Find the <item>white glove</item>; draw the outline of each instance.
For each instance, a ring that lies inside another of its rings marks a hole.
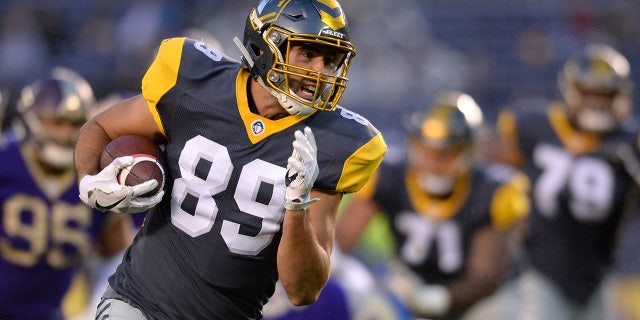
[[[164,195],[164,191],[160,190],[151,197],[137,197],[148,192],[156,188],[158,181],[152,180],[133,186],[125,186],[120,184],[117,179],[118,174],[120,170],[134,163],[134,157],[130,156],[125,156],[117,158],[96,175],[87,175],[82,178],[79,184],[80,198],[84,203],[93,208],[103,211],[111,211],[119,213],[131,213],[142,212],[158,204]]]
[[[387,264],[387,273],[384,282],[385,286],[395,295],[408,307],[413,311],[421,315],[440,316],[446,314],[450,308],[451,298],[448,289],[441,285],[427,284],[409,268],[403,262],[393,259]]]
[[[299,130],[295,132],[295,139],[293,143],[293,153],[288,159],[288,163],[285,181],[286,188],[285,191],[285,208],[289,210],[303,210],[320,199],[310,199],[310,192],[317,177],[319,172],[317,160],[317,148],[314,136],[310,128],[306,127],[304,130],[304,134]]]

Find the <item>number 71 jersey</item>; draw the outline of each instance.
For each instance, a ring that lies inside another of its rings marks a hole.
[[[293,150],[294,132],[307,126],[312,129],[318,146],[317,158],[320,172],[313,188],[330,192],[349,193],[359,190],[377,168],[386,152],[386,146],[380,132],[361,116],[339,107],[334,112],[317,112],[305,117],[291,116],[276,120],[265,118],[251,112],[248,85],[252,80],[248,71],[203,43],[181,38],[163,41],[156,58],[143,79],[142,90],[159,127],[167,138],[166,155],[168,167],[168,194],[155,211],[149,215],[112,282],[116,290],[129,293],[135,302],[150,307],[153,318],[188,318],[227,319],[256,318],[262,306],[273,292],[277,278],[276,257],[284,214],[284,180],[288,158]],[[140,293],[169,292],[184,299],[178,306],[157,305],[147,299],[154,295]]]

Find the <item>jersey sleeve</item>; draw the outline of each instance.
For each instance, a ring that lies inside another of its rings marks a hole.
[[[377,169],[372,175],[370,179],[364,184],[362,188],[355,193],[354,197],[356,197],[360,199],[367,200],[373,199],[374,196],[377,188],[378,180],[379,182],[380,173]]]
[[[157,109],[157,105],[161,98],[172,88],[176,85],[178,79],[180,63],[182,56],[182,51],[186,38],[170,38],[162,41],[155,58],[142,79],[142,94],[146,100],[152,114],[158,126],[163,134],[166,135],[164,127]]]
[[[387,151],[387,147],[381,133],[377,132],[375,136],[352,154],[345,162],[343,166],[342,174],[337,184],[336,191],[343,193],[351,193],[356,192],[361,189],[374,174],[382,161]]]
[[[507,182],[499,186],[494,193],[491,201],[490,214],[493,226],[499,230],[506,230],[529,214],[530,204],[528,194],[530,187],[529,179],[523,173],[515,173]]]

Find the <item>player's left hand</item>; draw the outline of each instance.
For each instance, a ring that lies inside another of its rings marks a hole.
[[[319,172],[317,160],[317,148],[314,136],[310,128],[306,126],[304,133],[299,130],[295,132],[295,139],[293,143],[293,154],[289,157],[285,181],[286,188],[285,191],[285,208],[289,210],[304,210],[311,204],[320,199],[310,199],[310,193]]]

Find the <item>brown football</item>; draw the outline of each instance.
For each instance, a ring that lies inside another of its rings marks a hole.
[[[124,156],[133,156],[135,160],[134,164],[121,170],[118,175],[118,183],[128,186],[132,186],[154,179],[158,182],[158,186],[153,190],[141,196],[143,197],[154,195],[159,190],[164,188],[165,176],[165,167],[164,155],[160,147],[154,141],[143,136],[135,135],[126,135],[117,138],[108,143],[102,153],[100,161],[100,168],[101,170],[112,162],[116,158]]]

